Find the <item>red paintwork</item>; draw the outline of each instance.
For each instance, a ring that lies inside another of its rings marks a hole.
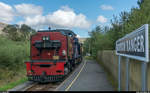
[[[62,59],[66,58],[66,55],[64,58],[62,55],[62,50],[66,50],[67,52],[67,44],[66,46],[67,43],[66,36],[63,35],[59,32],[38,32],[36,35],[32,36],[31,44],[34,44],[36,40],[42,40],[42,36],[50,36],[50,40],[60,40],[61,42],[61,48],[59,50],[59,55],[61,58]],[[54,50],[43,50],[40,56],[37,56],[38,52],[38,51],[33,45],[31,48],[31,55],[30,53],[31,57],[32,60],[37,60],[41,59],[45,60],[43,59],[49,60],[47,59],[52,59],[52,57],[54,54]],[[50,52],[50,56],[49,54]]]
[[[45,71],[47,75],[64,75],[64,66],[65,62],[60,62],[56,63],[56,65],[53,64],[53,62],[41,62],[43,63],[39,62],[34,62],[32,66],[32,70],[34,70],[34,73],[31,72],[31,62],[26,62],[27,69],[26,67],[27,71],[27,75],[41,75],[43,71]],[[44,67],[36,66],[41,64],[51,64],[52,66],[48,67]],[[57,70],[61,70],[63,72],[60,73],[56,72]]]
[[[61,44],[61,48],[59,50],[59,54],[56,56],[59,56],[60,59],[64,59],[67,60],[67,55],[65,56],[62,55],[62,51],[65,50],[67,54],[67,36],[65,36],[59,32],[37,32],[36,34],[31,37],[31,39],[30,43],[31,47],[30,52],[31,60],[53,60],[54,52],[54,50],[42,50],[42,52],[40,56],[38,56],[36,55],[40,52],[32,45],[36,42],[35,41],[39,40],[42,41],[42,37],[45,36],[50,36],[50,40],[60,40]],[[31,62],[25,62],[27,71],[27,75],[33,76],[34,75],[41,75],[44,70],[46,73],[46,75],[64,75],[64,64],[67,62],[63,61],[65,62],[57,62],[56,65],[52,65],[51,67],[41,67],[36,65],[39,64],[53,64],[55,63],[51,61],[49,62],[43,62],[39,61],[41,62],[36,61],[38,62],[33,62],[32,69],[35,73],[32,73],[31,70]],[[69,54],[72,59],[73,48],[69,49]],[[73,39],[74,38],[70,37],[70,41],[72,42],[70,42],[73,46]],[[63,72],[60,73],[55,71],[60,70]]]

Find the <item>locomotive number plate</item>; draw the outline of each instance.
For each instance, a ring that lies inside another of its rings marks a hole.
[[[53,59],[58,60],[59,58],[59,56],[53,56]]]

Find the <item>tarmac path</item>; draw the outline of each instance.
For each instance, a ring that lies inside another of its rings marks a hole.
[[[112,91],[114,90],[107,78],[107,76],[105,72],[101,66],[96,62],[92,60],[85,60],[85,61],[81,63],[79,67],[70,75],[72,76],[70,76],[58,87],[57,87],[55,91]]]

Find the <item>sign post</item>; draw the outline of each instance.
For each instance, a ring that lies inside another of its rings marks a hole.
[[[130,90],[129,89],[129,58],[126,58],[126,91]]]
[[[147,77],[146,73],[147,67],[147,63],[146,62],[142,62],[142,78],[141,76],[142,80],[142,83],[141,81],[142,85],[142,91],[146,91],[147,89]]]
[[[121,89],[121,61],[120,63],[121,59],[121,56],[118,56],[118,91],[122,90]]]
[[[126,62],[126,89],[128,92],[129,88],[129,69],[128,71],[129,67],[129,58],[139,60],[143,62],[142,65],[142,91],[146,90],[146,70],[147,64],[145,63],[149,62],[149,46],[148,41],[149,43],[148,36],[148,24],[146,24],[144,25],[132,32],[123,37],[116,41],[116,55],[121,56],[127,57]],[[122,72],[118,71],[118,89],[120,89],[120,81],[121,76],[119,76],[121,73]],[[120,70],[120,56],[119,58],[118,69],[119,70]]]

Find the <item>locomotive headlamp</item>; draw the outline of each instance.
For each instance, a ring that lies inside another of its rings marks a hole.
[[[41,39],[46,40],[46,37],[45,36]]]
[[[62,52],[63,57],[64,56],[66,56],[66,51],[64,49]]]
[[[46,37],[46,40],[49,40],[49,37]]]
[[[49,37],[47,36],[43,36],[42,40],[43,38],[44,42],[45,40],[49,40]]]

